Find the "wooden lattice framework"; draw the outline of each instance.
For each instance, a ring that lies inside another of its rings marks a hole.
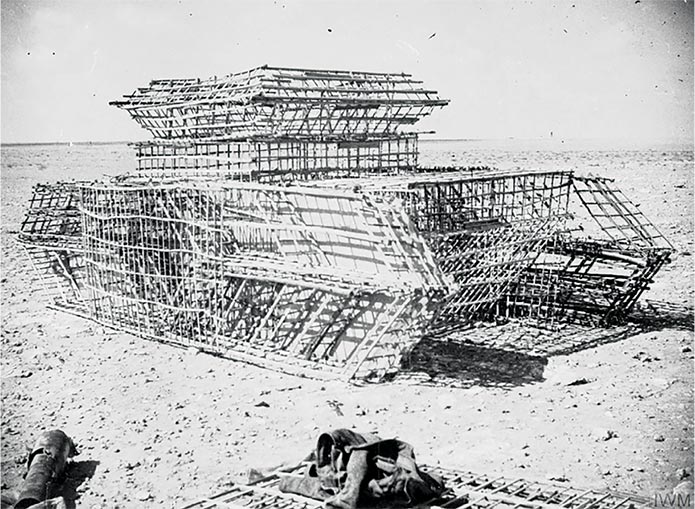
[[[62,182],[55,184],[38,184],[34,186],[33,193],[26,215],[21,226],[20,240],[38,276],[45,294],[50,303],[60,308],[84,315],[86,310],[84,299],[84,268],[80,213],[78,208],[79,198],[79,191],[75,183]]]
[[[611,185],[612,180],[599,177],[573,177],[572,188],[575,199],[574,216],[586,216],[581,236],[575,231],[569,230],[558,235],[547,245],[543,253],[516,281],[497,312],[514,317],[523,316],[542,320],[547,323],[563,320],[595,325],[608,325],[622,322],[632,310],[643,292],[647,289],[662,266],[670,260],[674,247],[622,192]]]
[[[442,479],[449,491],[441,498],[418,505],[420,509],[433,508],[472,509],[507,509],[523,507],[533,509],[634,509],[651,507],[651,500],[638,495],[615,492],[573,488],[567,485],[465,471],[424,465],[421,469]],[[246,485],[233,484],[225,491],[187,505],[183,509],[208,509],[278,507],[290,509],[318,509],[324,506],[323,502],[296,494],[284,493],[279,490],[280,479],[284,476],[301,476],[306,464],[282,469]]]
[[[430,327],[430,332],[444,333],[465,326],[478,317],[489,316],[512,285],[524,271],[528,270],[558,233],[567,229],[568,209],[572,173],[559,171],[508,172],[485,168],[475,170],[424,172],[404,176],[364,178],[337,184],[347,188],[355,184],[368,193],[397,199],[414,223],[416,228],[423,233],[437,265],[450,281],[449,293],[438,309],[436,317]],[[336,185],[328,181],[325,185]]]
[[[136,144],[137,174],[161,177],[203,176],[269,183],[337,177],[352,177],[377,173],[396,173],[415,170],[418,159],[417,134],[403,131],[449,101],[439,98],[435,91],[426,89],[409,74],[397,74],[280,68],[264,66],[244,72],[206,80],[157,80],[112,104],[127,111],[140,125],[152,133],[154,140]]]
[[[80,185],[87,287],[91,314],[96,320],[146,336],[198,347],[235,358],[271,361],[292,372],[312,367],[319,376],[383,375],[396,368],[404,350],[411,348],[424,331],[432,311],[426,296],[443,292],[443,281],[422,239],[405,214],[381,201],[354,193],[337,193],[323,189],[196,181],[153,185]]]
[[[135,147],[137,163],[135,175],[159,178],[171,178],[196,176],[221,178],[251,182],[276,183],[297,180],[305,181],[324,178],[347,177],[387,173],[397,173],[416,170],[418,162],[418,152],[417,137],[412,134],[401,134],[392,137],[370,140],[336,141],[257,139],[220,142],[189,140],[159,140],[136,143]]]
[[[205,80],[193,79],[153,80],[149,85],[111,104],[125,110],[157,139],[173,139],[236,140],[254,138],[336,140],[377,139],[394,135],[400,127],[413,124],[436,108],[449,104],[447,100],[440,99],[435,91],[422,88],[421,82],[404,73],[395,74],[329,70],[297,69],[263,66],[243,72]]]
[[[417,165],[417,133],[403,130],[447,102],[406,74],[393,74],[263,67],[217,79],[158,80],[115,103],[154,135],[153,140],[136,144],[137,171],[98,183],[64,183],[36,186],[20,236],[56,306],[143,337],[189,346],[291,372],[323,377],[382,377],[398,369],[401,359],[424,334],[442,334],[497,315],[547,321],[580,320],[603,325],[622,320],[669,256],[673,248],[638,210],[604,178],[580,178],[567,171],[501,171],[489,168],[422,168]],[[596,235],[588,239],[572,226],[577,216],[573,206],[595,224]]]
[[[400,176],[317,181],[311,186],[278,186],[203,178],[155,183],[147,179],[130,178],[111,183],[38,186],[21,237],[37,261],[70,259],[69,265],[43,262],[44,282],[54,290],[55,305],[89,316],[101,323],[159,340],[186,345],[292,372],[325,377],[380,377],[397,370],[401,359],[425,332],[442,334],[467,326],[471,321],[492,316],[526,317],[553,322],[570,319],[602,325],[622,320],[672,252],[667,242],[622,195],[613,207],[632,211],[621,237],[577,238],[569,225],[573,202],[601,227],[605,217],[595,213],[584,190],[598,186],[605,215],[618,220],[605,203],[616,198],[604,179],[580,179],[567,172],[503,172],[477,169]]]

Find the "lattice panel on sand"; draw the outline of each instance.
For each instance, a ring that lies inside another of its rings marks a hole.
[[[485,509],[497,508],[501,509],[522,507],[544,509],[633,509],[651,506],[647,498],[636,495],[575,488],[563,485],[492,475],[488,475],[424,465],[421,469],[442,478],[450,491],[442,497],[416,506],[421,509],[430,508]],[[224,492],[187,505],[183,509],[263,508],[310,509],[323,507],[323,502],[298,495],[280,492],[279,485],[281,476],[287,475],[294,476],[300,475],[306,465],[301,465],[293,468],[288,468],[246,485],[234,484]],[[375,506],[363,505],[359,506],[368,509]]]
[[[358,194],[306,188],[196,181],[153,186],[132,181],[127,185],[86,185],[81,187],[81,208],[83,215],[86,270],[92,316],[98,321],[148,337],[188,345],[293,372],[315,371],[314,376],[380,376],[397,369],[402,355],[416,343],[431,315],[434,301],[443,288],[441,276],[427,250],[426,241],[417,234],[404,213],[382,201]]]
[[[157,80],[112,104],[125,110],[143,127],[151,132],[155,138],[170,139],[240,140],[254,137],[339,139],[356,140],[362,137],[395,134],[399,128],[410,125],[449,102],[439,98],[435,91],[425,89],[408,74],[397,74],[279,68],[264,66],[244,72],[207,80],[191,79]]]
[[[47,298],[53,305],[80,313],[86,312],[83,294],[84,265],[82,255],[81,232],[81,221],[78,206],[79,198],[77,184],[73,182],[61,182],[53,185],[35,184],[27,212],[21,226],[19,239],[39,277],[39,281]]]
[[[417,165],[418,153],[416,136],[399,135],[391,138],[365,141],[342,141],[330,142],[299,140],[261,140],[215,143],[171,142],[157,141],[138,143],[136,147],[139,174],[157,177],[213,176],[244,181],[274,183],[292,180],[305,180],[338,177],[354,177],[368,174],[401,172],[414,169]]]

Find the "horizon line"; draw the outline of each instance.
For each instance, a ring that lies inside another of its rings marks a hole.
[[[695,139],[667,138],[593,138],[589,137],[583,138],[540,137],[534,138],[508,136],[508,137],[475,138],[467,137],[443,137],[427,138],[419,137],[418,141],[425,142],[461,141],[468,142],[493,141],[557,142],[558,143],[582,141],[586,142],[590,141],[611,142],[630,142],[672,144],[695,145]],[[69,141],[24,141],[0,142],[0,147],[19,146],[54,145],[105,145],[128,144],[150,141],[155,141],[151,139],[143,140],[97,140]]]

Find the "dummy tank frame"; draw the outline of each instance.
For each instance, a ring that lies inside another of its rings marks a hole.
[[[489,168],[420,168],[417,159],[417,133],[403,130],[448,102],[407,75],[267,67],[207,80],[157,80],[114,103],[152,133],[154,139],[136,144],[136,171],[102,182],[79,182],[36,186],[20,236],[55,306],[117,329],[159,341],[188,346],[288,372],[326,378],[380,378],[398,370],[402,357],[426,334],[448,334],[482,318],[523,317],[545,325],[572,320],[599,326],[621,321],[673,251],[668,241],[607,179],[579,177],[568,171],[501,171]],[[573,224],[581,213],[597,227],[593,239],[580,238]]]

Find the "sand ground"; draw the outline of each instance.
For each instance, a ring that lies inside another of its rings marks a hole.
[[[389,383],[361,386],[303,379],[117,333],[72,316],[46,309],[42,293],[15,238],[33,183],[70,178],[91,178],[132,168],[131,150],[121,145],[61,147],[4,147],[2,153],[2,491],[7,492],[20,484],[28,447],[42,430],[60,428],[77,441],[80,452],[70,470],[64,493],[79,507],[171,507],[222,491],[229,482],[245,479],[247,469],[298,460],[312,447],[319,431],[336,427],[352,427],[410,441],[421,461],[485,473],[548,480],[577,487],[620,490],[652,497],[657,492],[666,492],[693,475],[693,358],[692,297],[693,279],[693,152],[666,149],[605,151],[544,147],[531,150],[441,143],[423,145],[423,163],[567,168],[611,176],[672,241],[677,253],[645,297],[671,304],[658,312],[658,319],[624,336],[607,334],[596,342],[584,337],[573,353],[543,355],[525,342],[514,343],[513,329],[498,343],[472,343],[462,338],[419,347],[404,375]],[[555,345],[567,340],[560,335],[545,337]],[[589,383],[568,385],[581,378]]]

